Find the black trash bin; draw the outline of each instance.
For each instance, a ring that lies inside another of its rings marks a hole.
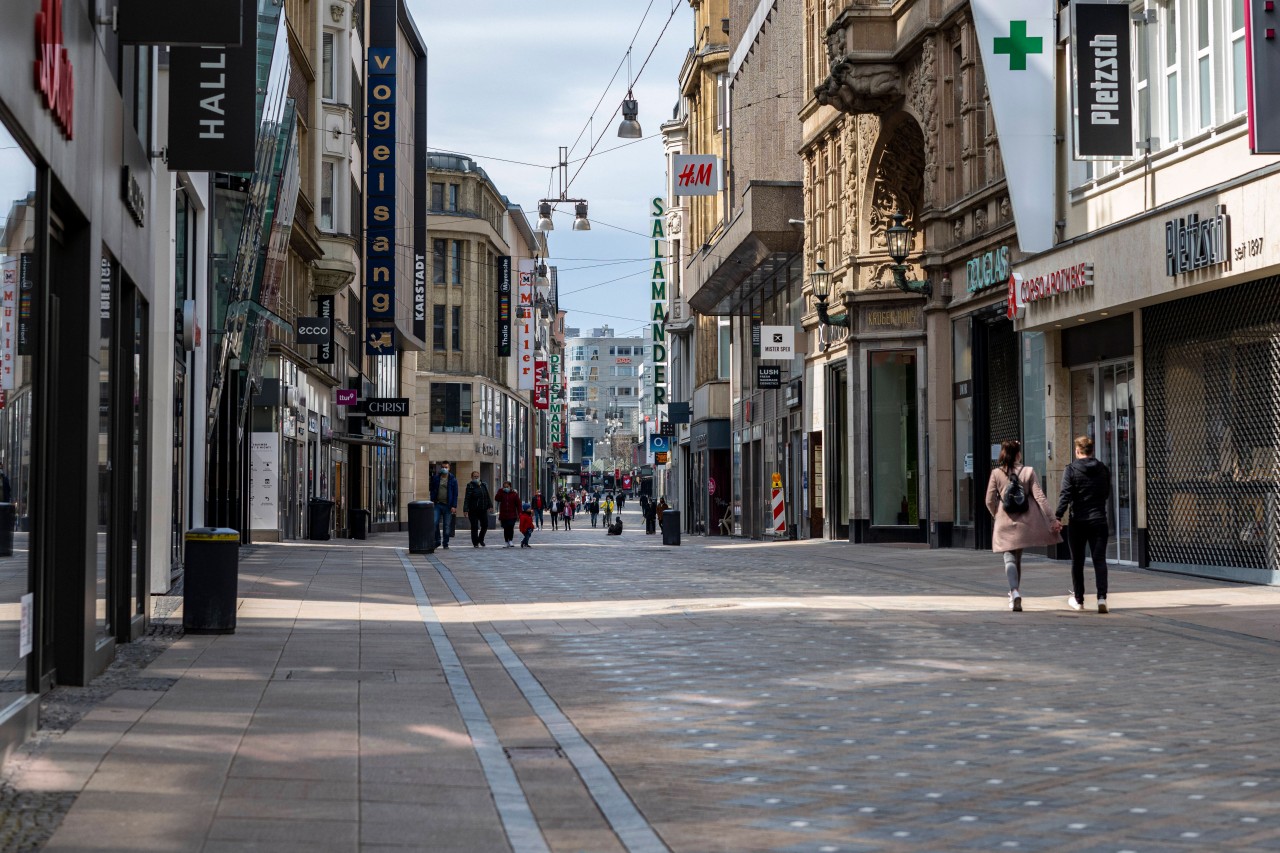
[[[326,541],[330,539],[331,524],[334,501],[318,498],[311,498],[308,504],[309,517],[308,530],[308,536],[309,540]]]
[[[436,531],[436,507],[432,501],[413,501],[408,504],[409,552],[413,554],[428,554],[433,553],[437,544]]]
[[[13,546],[16,516],[16,508],[14,504],[0,502],[0,556],[6,557],[13,555]]]
[[[370,517],[370,512],[366,509],[354,509],[350,511],[349,520],[349,526],[351,538],[361,540],[367,540]]]
[[[662,544],[668,546],[681,546],[681,518],[679,510],[667,509],[662,513],[661,523]]]
[[[183,625],[185,632],[195,634],[227,634],[235,632],[238,585],[238,561],[240,534],[231,528],[197,528],[186,532],[185,539],[183,610]]]

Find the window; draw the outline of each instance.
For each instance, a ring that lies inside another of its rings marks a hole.
[[[616,347],[611,346],[608,351],[610,355],[615,355],[616,353]]]
[[[1170,3],[1163,9],[1162,28],[1162,55],[1165,116],[1164,114],[1165,128],[1164,139],[1171,143],[1181,140],[1180,122],[1179,45],[1178,23],[1176,4]]]
[[[444,208],[445,184],[441,182],[433,182],[431,185],[431,209],[434,211],[442,211]]]
[[[322,36],[321,63],[321,92],[323,101],[331,101],[335,100],[336,82],[336,65],[334,56],[335,34],[329,31],[325,31]]]
[[[731,334],[730,322],[727,318],[719,319],[718,333],[718,379],[726,380],[730,378]]]
[[[573,402],[584,402],[586,399],[586,387],[579,385],[570,387],[570,400]]]
[[[460,306],[452,306],[452,325],[451,334],[453,351],[458,352],[462,351],[462,340],[461,335],[462,319]]]
[[[588,375],[588,381],[595,382],[599,380],[599,366],[593,366],[589,368]]]
[[[459,208],[459,184],[448,184],[448,210],[456,212]]]
[[[453,284],[458,285],[462,283],[463,272],[462,272],[464,253],[464,245],[462,241],[455,240],[451,242],[451,258],[452,262],[451,275],[450,279]]]
[[[584,360],[585,356],[585,347],[581,346],[573,346],[570,351],[570,359],[576,361]],[[582,368],[575,368],[579,370]]]
[[[731,88],[727,74],[717,74],[716,89],[716,131],[726,130],[730,125],[731,101]]]
[[[332,161],[324,160],[321,166],[320,186],[319,190],[320,202],[319,229],[326,231],[333,231],[335,227],[335,196],[336,192],[335,181],[335,165]]]
[[[433,350],[442,352],[446,350],[446,306],[440,305],[433,306]]]
[[[1230,0],[1230,21],[1227,27],[1230,45],[1231,67],[1231,96],[1230,100],[1232,116],[1244,113],[1247,107],[1246,86],[1247,82],[1245,40],[1245,0]]]
[[[632,353],[632,348],[628,346],[624,347],[617,347],[617,355],[622,356],[630,356]]]
[[[580,366],[571,368],[570,375],[570,381],[584,381],[584,376],[582,368]]]
[[[626,386],[621,387],[617,388],[617,396],[624,397],[628,397],[633,396],[633,388]]]
[[[1197,103],[1198,129],[1208,129],[1214,124],[1214,84],[1213,61],[1211,54],[1213,23],[1212,9],[1210,0],[1196,0],[1194,7],[1195,11],[1195,62],[1197,86]]]
[[[435,239],[433,242],[433,283],[442,285],[446,283],[446,261],[447,241],[442,239]]]
[[[430,385],[431,432],[436,433],[470,433],[472,418],[472,385],[468,383],[434,383]]]

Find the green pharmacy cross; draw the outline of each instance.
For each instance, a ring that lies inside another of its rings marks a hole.
[[[1027,70],[1027,56],[1034,53],[1038,54],[1043,52],[1043,37],[1027,37],[1027,21],[1010,21],[1010,37],[998,37],[994,39],[994,54],[1007,54],[1010,58],[1010,70]]]

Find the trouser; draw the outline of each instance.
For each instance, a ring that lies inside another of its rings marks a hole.
[[[598,515],[597,511],[596,512],[591,513],[591,524],[593,528],[597,527]]]
[[[564,518],[564,522],[565,530],[571,530],[572,516],[566,515]]]
[[[473,545],[483,545],[486,531],[487,531],[487,511],[470,511],[468,515],[471,531],[471,538]]]
[[[532,528],[528,530],[524,531],[522,541],[522,546],[528,546],[530,542],[530,538],[533,531]]]
[[[1017,549],[1005,552],[1003,556],[1006,573],[1010,591],[1016,590],[1020,589],[1021,561],[1023,553],[1023,549]]]
[[[552,512],[551,516],[552,528],[554,530],[559,530],[559,520],[560,516],[557,512]]]
[[[604,521],[607,527],[612,523],[612,512],[606,511],[604,514]]]
[[[514,536],[514,530],[517,519],[504,519],[500,522],[503,529],[504,539],[506,543],[512,543]]]
[[[1108,577],[1106,557],[1109,534],[1107,520],[1079,520],[1073,519],[1068,528],[1069,540],[1072,558],[1072,590],[1077,602],[1083,602],[1084,594],[1084,563],[1087,547],[1091,556],[1094,569],[1097,597],[1104,600],[1107,596],[1108,586]]]
[[[437,519],[437,542],[447,548],[449,543],[450,538],[454,535],[454,526],[455,520],[450,508],[446,507],[442,507],[441,512]]]
[[[542,528],[543,524],[543,509],[535,509],[534,512],[535,519],[535,523],[537,528]]]
[[[645,519],[646,525],[646,534],[654,534],[656,531],[656,516],[650,516]]]

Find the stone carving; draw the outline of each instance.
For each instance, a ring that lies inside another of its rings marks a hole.
[[[841,253],[851,263],[857,253],[858,247],[857,188],[858,184],[859,142],[856,131],[857,118],[848,116],[840,121],[839,131],[843,156],[844,175],[839,176],[842,196],[840,203],[844,212],[843,232],[841,239]]]
[[[679,209],[674,209],[668,212],[667,221],[667,232],[670,237],[676,237],[681,234],[682,226],[682,217]]]
[[[914,228],[918,207],[922,203],[924,184],[924,143],[920,128],[915,122],[908,120],[898,126],[881,154],[877,165],[868,220],[871,249],[883,249],[886,245],[885,232],[892,223],[891,215],[896,212],[904,213],[906,226]]]
[[[832,106],[844,112],[853,114],[868,113],[880,115],[890,111],[902,103],[904,92],[901,72],[897,64],[860,62],[844,59],[832,65],[830,76],[815,88],[815,97],[820,104]]]
[[[1002,221],[1008,221],[1011,217],[1011,206],[1009,197],[1005,196],[1000,199],[999,204],[999,213]]]
[[[934,185],[937,179],[938,117],[937,100],[938,87],[936,77],[935,40],[931,35],[922,41],[920,55],[908,74],[907,95],[908,101],[919,121],[923,132],[924,154],[924,172],[923,199],[927,206],[934,198]]]
[[[868,278],[868,289],[885,289],[895,287],[892,272],[893,263],[889,262],[876,264],[872,269],[872,272]]]
[[[987,211],[985,207],[979,207],[974,210],[974,228],[976,233],[981,233],[985,231],[987,226]]]
[[[963,241],[964,231],[964,222],[963,218],[959,218],[953,221],[953,237],[956,243]]]

